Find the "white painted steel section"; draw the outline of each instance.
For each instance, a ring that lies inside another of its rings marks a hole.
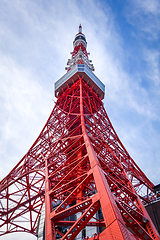
[[[73,82],[77,80],[78,79],[74,76],[78,73],[79,76],[83,76],[83,79],[87,81],[88,79],[90,80],[88,83],[89,85],[93,87],[93,89],[102,99],[104,98],[105,90],[105,86],[96,76],[85,64],[77,64],[57,81],[55,83],[55,95],[56,97],[58,93],[65,89],[67,85],[72,85]]]

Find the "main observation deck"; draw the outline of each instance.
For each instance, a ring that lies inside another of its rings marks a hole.
[[[55,83],[55,97],[58,97],[58,94],[65,89],[68,85],[71,86],[78,78],[78,74],[81,78],[83,75],[83,80],[90,86],[93,88],[93,89],[101,99],[104,99],[105,90],[105,86],[96,76],[85,64],[76,64],[74,67],[65,74],[57,81]]]

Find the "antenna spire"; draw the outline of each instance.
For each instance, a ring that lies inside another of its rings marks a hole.
[[[79,28],[79,33],[82,33],[82,27],[80,23]]]
[[[84,64],[92,71],[94,71],[94,67],[91,60],[89,60],[88,56],[89,54],[86,49],[87,47],[87,43],[85,35],[82,32],[82,27],[80,23],[79,28],[79,30],[77,34],[76,34],[73,42],[73,46],[74,48],[72,53],[71,59],[68,59],[67,65],[68,65],[65,69],[68,71],[74,66],[77,64]]]

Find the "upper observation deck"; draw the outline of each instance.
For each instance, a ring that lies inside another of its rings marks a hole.
[[[58,94],[62,91],[67,87],[67,85],[71,86],[78,78],[78,76],[83,77],[83,79],[87,84],[93,88],[93,89],[101,99],[104,99],[105,90],[105,86],[96,76],[85,64],[76,64],[65,74],[57,81],[55,83],[55,96],[58,97]]]

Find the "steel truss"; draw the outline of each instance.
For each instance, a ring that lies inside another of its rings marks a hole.
[[[117,239],[160,239],[158,234],[151,220],[144,207],[144,203],[148,203],[156,198],[152,188],[154,186],[145,175],[129,155],[119,139],[108,117],[100,98],[77,73],[77,80],[70,86],[59,94],[57,101],[51,114],[44,128],[35,142],[23,158],[7,176],[0,183],[1,188],[0,199],[0,236],[7,233],[23,231],[35,234],[38,220],[44,202],[45,200],[45,240],[55,240],[57,235],[61,236],[61,240],[72,240],[87,226],[97,226],[99,233],[93,237],[88,238],[91,240],[96,239],[104,240]],[[63,232],[61,226],[67,226]],[[98,217],[100,212],[102,217]]]

